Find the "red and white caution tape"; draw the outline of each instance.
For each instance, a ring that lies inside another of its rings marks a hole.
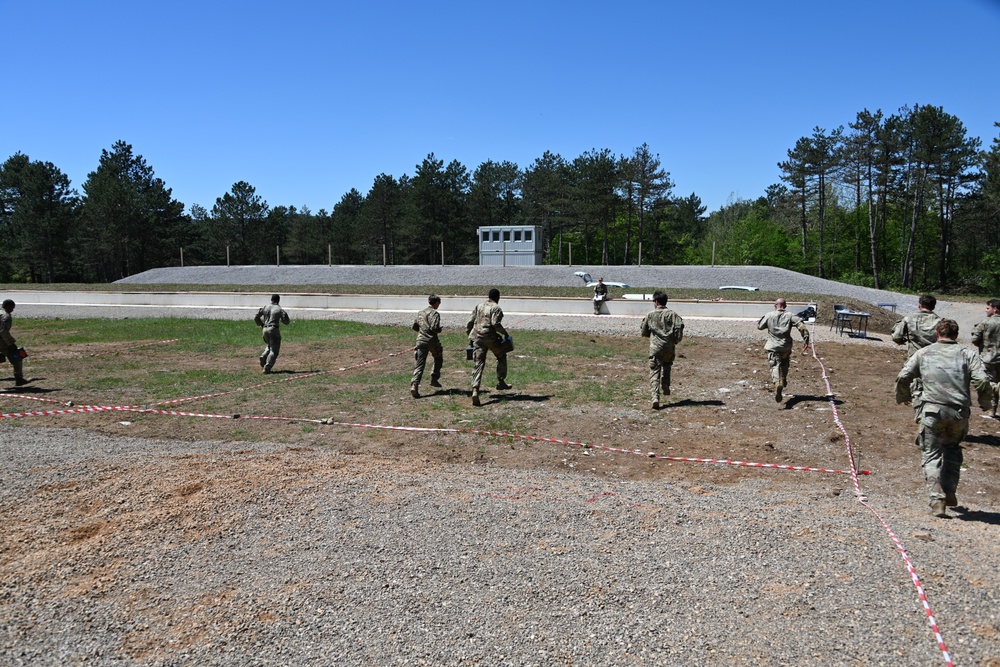
[[[323,422],[327,424],[360,428],[421,432],[458,433],[504,437],[529,441],[545,442],[633,455],[663,460],[706,463],[799,471],[847,474],[851,471],[812,467],[707,458],[684,457],[663,455],[637,449],[628,449],[569,440],[505,432],[474,429],[467,429],[401,426],[361,423],[341,422],[330,419]],[[868,470],[859,474],[870,474]]]
[[[913,564],[901,541],[886,521],[876,509],[869,504],[861,489],[855,462],[855,458],[850,437],[840,418],[830,381],[825,366],[816,354],[814,342],[811,346],[813,357],[820,367],[832,410],[834,422],[845,438],[848,459],[851,473],[854,484],[857,501],[870,512],[882,525],[902,557],[926,614],[937,644],[942,653],[946,665],[953,667],[953,663],[919,577]]]

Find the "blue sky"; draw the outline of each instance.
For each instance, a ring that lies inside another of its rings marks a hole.
[[[116,140],[129,142],[184,204],[210,207],[238,181],[248,181],[269,204],[330,210],[351,187],[365,194],[378,174],[409,175],[431,151],[446,163],[456,159],[472,172],[483,160],[509,160],[525,168],[548,149],[570,160],[595,147],[626,155],[646,142],[673,178],[675,195],[697,194],[712,211],[732,197],[754,199],[781,178],[776,165],[800,136],[850,123],[865,108],[894,114],[902,105],[932,104],[959,118],[986,149],[1000,132],[992,123],[1000,120],[1000,0],[843,0],[839,2],[617,2],[367,2],[134,2],[20,2],[0,0],[2,82],[0,106],[0,161],[17,152],[58,165],[78,190]]]

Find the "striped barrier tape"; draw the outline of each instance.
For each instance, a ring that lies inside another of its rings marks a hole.
[[[323,424],[362,428],[419,432],[458,433],[505,437],[529,441],[552,443],[633,455],[654,459],[687,462],[710,463],[728,465],[800,471],[847,474],[851,471],[813,467],[708,458],[685,457],[662,455],[637,449],[628,449],[569,440],[505,432],[473,429],[398,426],[361,423],[340,422],[332,419],[320,420]],[[860,474],[870,474],[870,471],[861,471]]]
[[[239,419],[302,422],[363,428],[417,432],[458,433],[512,438],[528,441],[551,443],[632,455],[662,460],[705,463],[799,471],[844,474],[848,471],[813,467],[707,458],[685,457],[663,455],[637,449],[628,449],[563,439],[487,430],[402,426],[341,422],[331,419],[317,419],[255,415],[224,415],[175,411],[139,406],[80,406],[75,408],[56,410],[0,414],[1,419],[114,411],[221,419]],[[869,474],[868,470],[859,474]]]
[[[825,366],[816,354],[815,343],[811,343],[813,357],[821,369],[822,377],[825,384],[833,415],[834,423],[844,436],[850,470],[854,484],[857,501],[881,523],[903,559],[927,617],[936,641],[943,655],[945,663],[948,667],[954,667],[954,665],[920,579],[909,555],[898,537],[888,523],[874,507],[869,504],[861,489],[854,453],[849,434],[840,417],[837,407],[829,377]]]

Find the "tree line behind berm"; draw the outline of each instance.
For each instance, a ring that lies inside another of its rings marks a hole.
[[[669,172],[645,143],[628,156],[597,148],[571,159],[547,151],[524,169],[509,161],[485,161],[472,172],[456,160],[446,164],[431,153],[408,175],[378,174],[366,195],[352,188],[330,210],[268,204],[249,182],[238,181],[208,209],[196,203],[186,208],[132,146],[121,140],[105,151],[78,193],[57,166],[17,152],[0,166],[0,282],[109,282],[156,267],[184,264],[275,264],[294,264],[478,264],[477,227],[488,225],[538,225],[543,231],[546,264],[572,263],[589,265],[676,264],[769,265],[872,287],[1000,292],[1000,136],[984,151],[978,138],[969,137],[962,122],[939,107],[915,105],[891,115],[864,110],[850,123],[830,131],[818,127],[787,150],[788,159],[779,164],[781,179],[755,200],[732,200],[708,215],[698,195],[675,196]]]

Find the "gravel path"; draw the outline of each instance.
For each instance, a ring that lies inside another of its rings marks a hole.
[[[68,429],[3,428],[1,503],[9,517],[19,518],[18,499],[30,497],[41,519],[29,533],[5,531],[0,552],[0,663],[7,665],[553,665],[703,664],[708,665],[943,665],[910,579],[881,526],[843,490],[849,480],[778,471],[732,486],[595,479],[566,473],[413,464],[262,443],[173,442],[100,437]],[[1000,645],[985,629],[998,627],[996,587],[960,588],[937,585],[936,567],[991,577],[997,570],[970,557],[996,527],[976,523],[934,531],[938,546],[911,537],[932,534],[924,517],[904,516],[893,519],[926,572],[932,602],[980,625],[946,627],[960,664],[987,664]],[[66,528],[48,517],[72,512],[66,501],[89,504],[89,523]],[[32,558],[60,554],[50,572],[24,577]],[[876,495],[873,505],[899,503]],[[782,475],[789,485],[766,483]]]

